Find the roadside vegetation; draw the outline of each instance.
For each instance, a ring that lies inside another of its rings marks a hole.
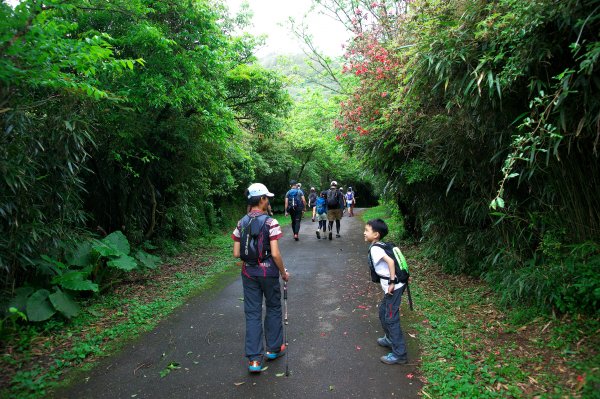
[[[596,398],[600,385],[600,320],[594,317],[566,315],[559,317],[546,314],[525,304],[514,303],[509,306],[502,301],[502,296],[493,290],[491,285],[482,280],[445,273],[442,266],[426,256],[422,246],[404,240],[400,246],[407,257],[411,275],[411,285],[416,315],[407,319],[415,321],[411,328],[416,329],[421,351],[420,368],[422,373],[419,377],[425,384],[422,390],[423,397],[432,398],[466,397],[491,398]],[[362,217],[365,221],[375,218],[385,219],[390,228],[390,236],[386,241],[396,242],[403,232],[402,221],[395,212],[393,204],[384,204],[364,212]]]
[[[434,397],[468,396],[475,392],[488,396],[591,397],[600,390],[598,371],[598,316],[600,308],[600,0],[468,0],[314,0],[314,12],[326,13],[353,33],[341,58],[319,54],[318,38],[309,35],[302,20],[289,22],[306,53],[260,60],[254,55],[263,40],[241,32],[253,17],[247,5],[233,16],[221,0],[160,1],[132,0],[24,0],[13,6],[0,1],[0,365],[4,394],[44,395],[71,366],[85,364],[111,350],[113,336],[132,336],[155,325],[144,320],[151,314],[165,315],[226,270],[224,230],[229,230],[245,206],[243,191],[251,182],[262,181],[277,195],[272,206],[279,213],[291,178],[322,190],[333,180],[355,189],[361,207],[375,204],[379,196],[386,205],[369,211],[366,217],[385,214],[392,227],[391,240],[411,246],[417,298],[422,307],[423,376],[428,382],[423,395]],[[172,295],[147,297],[154,284]],[[191,281],[199,272],[203,281]]]
[[[231,240],[228,234],[223,234],[211,239],[203,239],[179,248],[181,254],[170,257],[157,270],[131,273],[126,280],[120,281],[108,294],[81,300],[82,312],[71,320],[55,318],[42,324],[27,324],[19,327],[18,334],[6,341],[0,363],[2,397],[37,398],[44,397],[51,391],[74,375],[68,372],[89,370],[99,359],[112,353],[129,340],[155,327],[158,322],[182,305],[192,296],[212,287],[216,283],[220,286],[228,276],[237,276],[238,269],[231,258]]]

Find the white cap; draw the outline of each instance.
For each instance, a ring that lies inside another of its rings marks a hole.
[[[268,197],[274,197],[274,194],[270,192],[269,191],[265,185],[261,183],[252,183],[248,188],[248,198],[259,196],[263,196],[264,195]]]
[[[336,182],[335,180],[331,182],[331,186],[337,186],[338,182],[337,184],[337,180]]]

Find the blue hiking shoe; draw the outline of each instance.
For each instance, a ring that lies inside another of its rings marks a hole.
[[[384,335],[384,337],[379,338],[378,337],[377,342],[380,346],[392,348],[392,343],[386,335]]]
[[[285,353],[286,348],[285,344],[283,344],[280,349],[279,351],[267,351],[265,354],[266,359],[269,360],[274,360],[284,355]]]
[[[262,363],[260,360],[252,360],[254,361],[250,361],[248,367],[248,371],[251,373],[259,373],[263,370]]]
[[[381,357],[380,359],[383,363],[391,365],[396,364],[407,364],[408,362],[407,358],[401,358],[397,356],[392,352],[391,352],[386,355]]]

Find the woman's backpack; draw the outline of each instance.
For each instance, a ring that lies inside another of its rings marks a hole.
[[[265,224],[268,218],[267,214],[263,214],[256,216],[251,216],[247,215],[241,220],[240,237],[240,259],[244,261],[248,266],[257,266],[266,259],[270,257],[270,242],[268,236],[265,239],[263,232]]]

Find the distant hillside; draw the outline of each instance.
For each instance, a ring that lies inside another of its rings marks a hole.
[[[288,91],[294,99],[298,98],[305,89],[320,90],[327,96],[335,93],[324,86],[336,88],[335,82],[324,72],[321,66],[313,62],[303,53],[297,53],[295,54],[272,54],[259,58],[259,63],[267,68],[275,70],[288,78]],[[331,60],[332,69],[337,72],[341,70],[342,66],[341,59]],[[308,63],[312,63],[313,67]]]

